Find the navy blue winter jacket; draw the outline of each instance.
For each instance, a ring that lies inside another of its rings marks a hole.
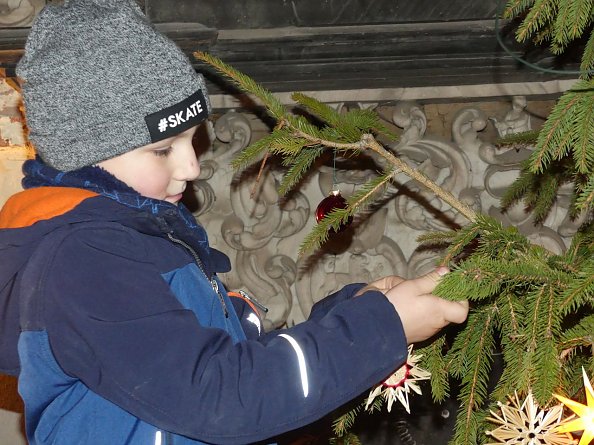
[[[244,444],[265,440],[313,422],[378,383],[405,362],[406,341],[398,315],[382,293],[372,291],[351,299],[362,285],[351,285],[315,305],[308,320],[292,328],[261,334],[255,312],[242,299],[230,298],[216,274],[230,269],[227,256],[209,247],[206,234],[184,207],[143,197],[101,169],[89,167],[70,173],[57,172],[36,160],[25,164],[25,190],[9,200],[0,214],[0,372],[19,376],[19,391],[25,403],[27,436],[30,444],[88,445]]]

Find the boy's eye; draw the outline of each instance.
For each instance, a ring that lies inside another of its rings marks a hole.
[[[165,147],[167,148],[158,149],[153,151],[154,154],[159,157],[164,157],[168,156],[171,152],[172,151],[172,147]]]

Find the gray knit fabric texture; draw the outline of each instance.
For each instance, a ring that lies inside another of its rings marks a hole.
[[[203,91],[208,111],[210,107],[203,77],[195,71],[186,55],[170,40],[156,31],[133,0],[66,0],[63,6],[49,5],[44,8],[33,25],[26,44],[24,55],[17,67],[17,75],[21,78],[27,124],[30,131],[29,137],[41,158],[49,165],[63,171],[70,171],[102,161],[151,143],[151,138],[143,117],[180,102],[199,90]]]

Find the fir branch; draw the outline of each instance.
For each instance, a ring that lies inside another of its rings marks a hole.
[[[538,190],[537,199],[534,203],[532,211],[533,210],[534,219],[536,224],[541,224],[545,220],[549,213],[557,198],[557,194],[560,184],[557,175],[552,174],[548,171],[543,175],[543,179],[540,183],[540,187]]]
[[[555,51],[556,55],[560,53],[572,39],[570,36],[570,30],[572,23],[575,19],[571,14],[570,2],[564,1],[566,2],[560,1],[558,13],[555,21],[553,27],[554,32],[552,37],[553,45],[559,48]]]
[[[377,133],[382,134],[392,140],[396,140],[397,136],[381,123],[379,116],[374,111],[363,109],[354,109],[341,116],[340,122],[340,126],[357,128],[360,132],[367,133]]]
[[[552,394],[558,390],[561,386],[562,366],[558,350],[557,338],[546,338],[541,340],[538,348],[535,352],[534,357],[535,368],[534,379],[532,386],[533,393],[540,406],[549,406],[552,400]]]
[[[332,445],[361,445],[361,443],[359,437],[353,433],[347,432],[342,436],[338,438],[336,437],[330,438],[329,444]]]
[[[343,225],[347,224],[349,220],[353,217],[353,209],[348,207],[345,209],[335,209],[329,213],[320,221],[313,228],[300,245],[299,254],[301,255],[308,251],[317,249],[328,240],[329,232],[338,232]]]
[[[572,133],[573,145],[573,155],[578,173],[590,174],[594,168],[594,134],[594,99],[592,91],[581,93],[580,103],[575,106],[575,124],[570,127],[570,133]],[[590,88],[594,87],[594,83],[590,83]]]
[[[289,135],[285,137],[279,137],[275,138],[270,141],[270,152],[286,157],[287,156],[292,157],[297,156],[304,147],[311,145],[306,140]]]
[[[578,194],[576,199],[575,206],[576,210],[584,210],[593,206],[594,200],[594,175],[591,175],[588,182]]]
[[[539,133],[537,144],[537,149],[530,158],[530,171],[533,173],[542,173],[554,157],[553,153],[561,151],[568,151],[570,148],[568,141],[563,139],[564,130],[567,131],[567,118],[568,114],[573,114],[574,107],[578,103],[580,99],[579,95],[571,91],[562,96],[557,103]],[[560,147],[563,142],[566,143]]]
[[[534,306],[530,294],[528,300],[528,312],[534,307],[530,331],[533,337],[530,341],[530,347],[534,352],[534,361],[532,391],[540,406],[547,406],[551,399],[553,391],[559,386],[559,380],[561,365],[556,343],[560,333],[560,315],[558,310],[556,290],[554,286],[544,285],[535,294]]]
[[[569,284],[562,294],[562,298],[559,307],[560,311],[564,315],[575,312],[584,305],[588,303],[594,307],[594,258],[591,257],[581,265],[580,271]]]
[[[355,421],[357,415],[361,409],[362,404],[358,406],[339,417],[333,422],[332,426],[335,436],[339,437],[343,437],[352,427]]]
[[[393,172],[384,172],[368,182],[359,188],[357,192],[352,195],[347,199],[348,205],[350,207],[356,212],[367,206],[372,200],[376,200],[380,198],[387,184],[393,177]]]
[[[573,20],[569,20],[568,36],[570,40],[576,39],[581,37],[588,26],[592,23],[593,17],[594,0],[573,0],[571,1],[563,2],[562,5],[567,4],[569,11],[569,15]]]
[[[269,150],[273,142],[277,139],[285,138],[290,136],[288,129],[275,129],[272,133],[251,144],[243,150],[237,154],[231,162],[232,167],[237,170],[244,168],[252,163],[264,153]]]
[[[254,95],[262,102],[273,117],[279,120],[283,118],[287,113],[286,109],[278,99],[269,91],[264,88],[248,76],[240,72],[213,55],[199,51],[193,53],[195,58],[208,64],[214,67],[220,72],[229,78],[234,83],[243,90],[248,92]]]
[[[504,11],[502,15],[504,19],[511,19],[516,17],[522,14],[530,7],[534,4],[534,0],[509,0]]]
[[[423,351],[432,372],[432,393],[435,400],[443,400],[449,391],[449,376],[461,379],[461,406],[453,442],[466,445],[475,441],[481,433],[487,399],[487,386],[496,337],[500,337],[505,366],[494,395],[516,390],[521,393],[533,388],[539,401],[547,400],[553,387],[572,384],[573,370],[561,368],[561,359],[567,367],[585,363],[594,367],[594,358],[585,359],[575,351],[588,347],[588,335],[594,328],[594,317],[574,318],[565,317],[594,303],[594,237],[583,236],[563,255],[554,255],[542,247],[534,246],[514,228],[505,228],[493,219],[477,213],[384,147],[373,136],[386,130],[375,113],[365,109],[339,113],[314,99],[298,93],[293,98],[310,113],[323,121],[313,124],[304,117],[289,114],[270,92],[258,89],[244,76],[223,67],[239,86],[261,99],[279,123],[271,135],[235,160],[237,166],[243,166],[263,153],[280,153],[288,170],[281,184],[282,192],[295,185],[325,148],[349,155],[371,150],[390,166],[375,179],[360,187],[349,199],[347,209],[335,209],[317,225],[303,242],[301,252],[318,246],[327,239],[329,231],[337,231],[358,211],[374,200],[397,171],[425,186],[471,222],[461,231],[427,235],[420,241],[450,243],[445,261],[459,261],[434,292],[447,299],[469,298],[476,301],[464,329],[456,335],[451,349],[444,355],[445,335]],[[535,208],[537,216],[543,217],[556,196],[557,188],[572,176],[583,206],[589,207],[594,200],[594,137],[590,130],[594,125],[594,83],[583,80],[560,99],[536,140],[536,151],[512,188],[510,202],[523,197]],[[514,14],[528,11],[521,31],[527,37],[536,34],[546,37],[556,26],[568,34],[554,42],[561,48],[580,28],[567,19],[569,0],[558,11],[552,0],[509,0],[507,7]],[[356,418],[356,410],[350,418],[340,419],[342,437],[336,443],[346,444],[359,439],[347,432]],[[561,322],[573,327],[570,337],[560,333]],[[579,9],[594,0],[579,0]],[[593,64],[594,48],[588,63]],[[537,184],[545,180],[546,188]],[[567,31],[566,25],[575,26]]]
[[[587,224],[581,227],[579,231],[573,236],[570,246],[566,251],[563,257],[563,261],[567,264],[575,265],[579,267],[583,260],[587,259],[594,256],[594,228]],[[572,268],[575,273],[577,268]]]
[[[481,257],[473,257],[463,262],[442,279],[439,284],[439,289],[440,295],[455,296],[464,295],[473,301],[479,301],[487,299],[499,293],[503,284],[510,277],[498,272],[497,268],[501,266],[499,261]]]
[[[502,292],[497,301],[499,313],[500,330],[502,333],[502,342],[512,341],[519,338],[521,336],[522,328],[522,322],[524,315],[523,306],[514,292],[508,289],[506,292]]]
[[[421,246],[431,245],[452,244],[457,237],[458,237],[459,231],[455,231],[436,231],[428,232],[418,236],[416,240]]]
[[[443,264],[448,264],[454,260],[462,251],[480,235],[482,231],[487,231],[493,228],[490,224],[490,218],[483,215],[479,215],[476,222],[469,224],[455,232],[445,232],[442,239],[445,241],[449,241],[450,246],[447,251],[447,254],[441,262]],[[428,234],[427,237],[438,240],[437,234]],[[496,225],[496,229],[498,232],[501,227]]]
[[[279,193],[283,196],[297,184],[312,164],[323,152],[323,147],[312,147],[314,148],[303,149],[294,157],[290,159],[290,166],[287,171],[283,176],[283,178],[279,187]]]
[[[494,325],[494,308],[487,308],[469,315],[477,318],[477,329],[473,330],[472,337],[467,349],[469,368],[462,376],[460,393],[458,399],[461,405],[456,422],[456,428],[452,444],[466,444],[475,443],[480,431],[484,414],[480,412],[487,399],[487,389],[492,361],[492,355],[494,348],[494,339],[493,335]]]
[[[293,93],[291,98],[304,107],[310,113],[328,123],[336,134],[339,134],[345,139],[341,142],[357,142],[364,133],[375,132],[386,136],[393,140],[398,137],[386,127],[380,120],[377,114],[369,110],[363,110],[357,109],[351,110],[344,114],[339,113],[328,105],[320,102],[313,98],[302,93]]]
[[[451,445],[474,445],[484,443],[484,432],[487,428],[486,424],[487,410],[483,410],[481,411],[469,411],[467,420],[460,426],[456,426],[453,437],[448,443]],[[457,419],[461,418],[467,414],[462,407],[459,410]]]
[[[583,388],[582,369],[585,369],[588,375],[594,375],[594,354],[589,355],[580,354],[576,354],[568,358],[567,365],[564,369],[564,376],[566,376],[563,391],[559,391],[573,398],[578,395],[583,395]]]
[[[519,177],[507,188],[501,200],[500,205],[503,210],[507,209],[525,196],[532,189],[540,184],[537,175],[529,170],[528,162],[526,160],[521,168]]]
[[[591,348],[594,346],[594,314],[582,318],[578,324],[564,332],[561,336],[559,345],[561,349],[566,351],[565,355],[569,349],[574,349],[581,346]]]
[[[539,130],[531,130],[527,131],[518,133],[510,134],[498,139],[495,143],[496,146],[505,146],[514,148],[519,147],[523,147],[530,146],[535,144],[538,138]]]
[[[464,216],[471,221],[476,220],[477,214],[467,205],[459,200],[450,193],[439,186],[418,170],[411,167],[380,145],[371,134],[364,134],[358,142],[350,143],[339,143],[320,139],[297,129],[296,128],[294,136],[303,138],[309,141],[313,144],[317,144],[333,148],[348,150],[362,150],[366,148],[370,149],[388,161],[394,167],[395,171],[401,171],[409,177],[427,188],[444,201],[458,211]]]
[[[552,22],[557,10],[557,3],[553,0],[536,0],[525,18],[518,28],[516,35],[516,40],[519,42],[524,42],[534,35],[535,32]]]
[[[371,414],[372,413],[378,411],[380,411],[382,407],[385,403],[385,401],[384,397],[376,397],[372,402],[370,406],[368,407],[366,411]],[[365,403],[361,406],[363,406],[367,403]]]
[[[347,223],[354,214],[369,203],[393,176],[390,171],[371,180],[363,186],[354,194],[348,198],[348,204],[346,209],[334,209],[319,222],[305,238],[300,247],[299,253],[303,254],[307,251],[317,248],[328,239],[330,229],[335,232],[339,231],[341,226]]]
[[[532,42],[536,45],[542,46],[548,44],[553,39],[554,27],[554,23],[548,23],[540,29],[532,39]],[[554,54],[558,54],[566,49],[559,46],[552,42],[550,45],[551,52]]]
[[[431,388],[433,400],[439,403],[445,400],[449,395],[449,387],[448,372],[443,352],[446,340],[445,333],[443,333],[427,346],[418,350],[418,352],[422,357],[422,361],[423,367],[431,373]]]
[[[401,171],[409,177],[424,186],[449,205],[456,210],[470,221],[474,222],[478,216],[475,211],[471,209],[468,205],[459,200],[446,190],[444,190],[418,170],[411,167],[407,164],[388,151],[370,135],[366,134],[361,141],[370,149],[386,159],[390,164],[394,166],[396,171]]]
[[[560,1],[557,17],[555,21],[553,43],[559,47],[559,53],[573,40],[581,37],[586,28],[592,22],[592,8],[594,4],[593,0],[573,0],[569,1]]]
[[[473,340],[473,334],[482,327],[477,326],[481,320],[471,312],[463,329],[455,338],[450,349],[445,356],[446,365],[445,369],[449,372],[451,376],[458,379],[468,372],[469,364],[468,358],[470,357],[468,351]],[[434,292],[437,296],[442,296],[439,292]]]
[[[512,261],[516,262],[519,259],[524,259],[530,250],[534,253],[536,253],[537,246],[530,243],[525,236],[519,233],[518,229],[513,226],[503,228],[501,222],[482,214],[478,221],[480,225],[481,233],[477,249],[477,253],[481,253],[488,258],[498,258],[503,261]]]
[[[318,117],[332,126],[337,126],[340,120],[340,114],[333,108],[324,103],[302,93],[296,92],[291,95],[293,100],[304,107],[309,112]]]
[[[589,79],[592,75],[592,73],[588,74],[587,72],[594,69],[594,31],[591,31],[583,53],[580,67],[580,71],[585,72],[580,76],[585,79]]]
[[[542,383],[537,381],[541,373],[542,367],[547,365],[542,363],[543,353],[539,348],[539,344],[545,344],[549,347],[549,339],[546,333],[549,326],[549,316],[542,317],[544,311],[545,315],[549,300],[553,297],[553,291],[550,286],[545,285],[528,292],[526,296],[526,314],[527,320],[525,332],[525,341],[526,349],[523,358],[523,366],[526,368],[522,370],[527,376],[523,380],[528,382],[530,386],[525,390],[532,390],[535,394],[536,399],[540,402],[543,403]],[[550,391],[546,397],[552,396]],[[535,393],[538,388],[538,395]]]
[[[285,126],[285,125],[290,128],[299,130],[301,133],[310,135],[317,138],[321,138],[322,133],[320,129],[316,126],[309,122],[305,117],[301,116],[288,115],[279,123]],[[296,135],[293,133],[296,137],[301,137],[303,136]]]
[[[521,365],[522,361],[524,346],[524,307],[518,296],[514,293],[513,289],[508,288],[497,298],[498,318],[498,327],[500,332],[502,353],[503,355],[504,364],[502,373],[493,392],[493,398],[496,400],[503,400],[510,394],[516,390],[518,383],[517,371]]]

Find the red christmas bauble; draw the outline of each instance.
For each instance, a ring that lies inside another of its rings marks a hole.
[[[329,196],[323,199],[319,204],[316,209],[316,220],[318,223],[330,213],[335,209],[343,209],[348,206],[347,202],[344,197],[343,198],[339,191],[335,190],[331,192]],[[341,225],[338,232],[340,232],[347,228],[352,222],[352,217],[350,217],[347,222]],[[331,229],[332,233],[335,230]]]

